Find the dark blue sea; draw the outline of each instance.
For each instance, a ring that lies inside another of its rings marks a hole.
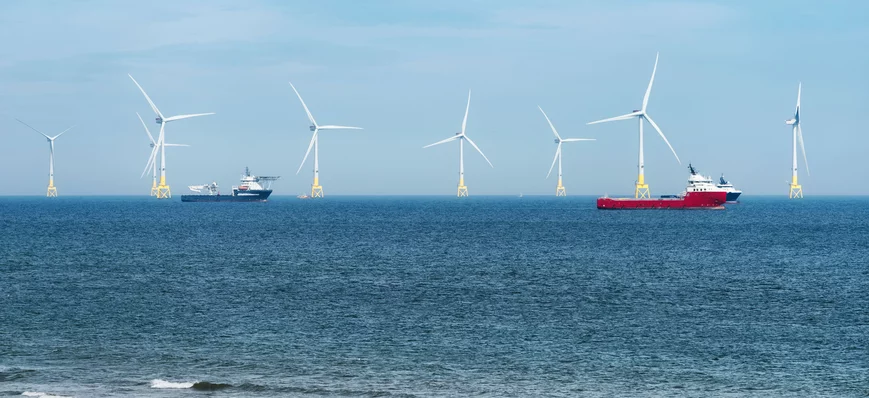
[[[329,197],[322,201],[278,197],[266,204],[186,203],[139,197],[0,198],[0,396],[135,397],[634,397],[638,396],[747,397],[869,397],[869,197],[808,197],[801,201],[750,196],[722,211],[597,211],[591,197],[523,197]]]

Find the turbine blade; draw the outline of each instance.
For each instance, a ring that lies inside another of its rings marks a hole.
[[[480,149],[469,137],[465,136],[464,137],[484,158],[490,165],[492,168],[494,167],[487,157],[485,155]]]
[[[158,151],[160,147],[159,145],[155,145],[152,149],[151,154],[150,154],[144,170],[140,177],[141,179],[151,168],[154,161],[155,163],[156,156]]]
[[[140,121],[145,129],[146,132],[152,144],[156,145],[156,141],[154,139],[147,126],[137,111],[136,113],[137,115],[140,120]]]
[[[798,93],[797,106],[796,104],[797,110],[798,110],[800,106],[801,88],[801,81],[798,86]]]
[[[317,138],[318,129],[315,129],[314,134],[313,132],[312,138],[309,144],[309,146],[304,157],[296,174],[298,174],[301,170],[305,163],[307,158],[309,155]]]
[[[42,135],[46,138],[50,140],[52,138],[33,127],[19,119],[16,118],[17,121],[35,131]]]
[[[162,114],[153,102],[145,91],[133,77],[129,74],[128,75],[140,90],[143,94],[154,112],[161,118],[163,118]]]
[[[76,126],[74,125],[72,126],[71,126],[57,135],[53,137],[50,138],[52,141],[56,139],[74,127]]]
[[[554,126],[546,114],[538,104],[538,109],[540,109],[550,126],[554,134],[559,141],[561,141],[561,138],[557,132],[556,128]]]
[[[596,139],[577,138],[570,138],[566,139],[563,139],[562,142],[569,142],[588,141],[595,141]]]
[[[333,125],[326,125],[322,126],[317,126],[318,130],[329,130],[348,129],[360,130],[364,128],[358,127],[347,126]]]
[[[797,128],[798,138],[804,159],[804,163],[806,168],[807,175],[811,176],[810,175],[809,166],[808,166],[806,154],[804,145],[803,136],[801,130],[801,126],[797,124]]]
[[[601,123],[623,120],[628,120],[632,118],[633,117],[638,116],[644,114],[640,111],[636,111],[638,112],[633,112],[629,114],[614,117],[591,122],[587,123],[587,125],[591,125]]]
[[[164,122],[168,122],[178,120],[202,116],[213,115],[216,113],[211,112],[209,113],[205,113],[191,114],[173,116],[168,118],[164,118]]]
[[[657,65],[658,63],[659,53],[656,53],[656,59],[651,78],[649,84],[645,93],[642,105],[641,111],[645,112],[654,80],[656,72]]]
[[[464,135],[466,130],[466,125],[468,116],[470,100],[471,98],[471,90],[469,90],[468,100],[464,117],[462,125],[462,135]]]
[[[299,99],[302,104],[310,122],[316,127],[317,125],[314,118],[312,114],[309,110],[299,93],[291,82],[289,82],[289,83]]]
[[[547,172],[546,180],[550,176],[556,162],[561,152],[561,143],[559,143],[557,147],[553,161],[548,173]]]
[[[671,150],[674,155],[681,166],[681,161],[673,148],[661,130],[657,125],[649,116],[650,115],[645,115],[644,118],[650,122],[650,123],[656,130]]]
[[[456,135],[440,141],[439,141],[435,143],[424,146],[423,149],[430,147],[448,142],[455,140],[461,136],[458,135]]]

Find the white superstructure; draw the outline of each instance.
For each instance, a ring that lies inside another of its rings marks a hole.
[[[704,176],[696,172],[696,170],[689,163],[689,168],[691,171],[686,189],[686,192],[705,192],[726,191],[715,184],[710,176]]]

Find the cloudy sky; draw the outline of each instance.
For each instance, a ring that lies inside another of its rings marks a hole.
[[[188,185],[216,181],[228,189],[247,165],[254,173],[282,176],[275,193],[296,195],[310,190],[312,163],[295,175],[310,139],[306,115],[287,82],[295,83],[319,123],[363,126],[363,131],[324,131],[320,141],[321,182],[327,194],[454,194],[458,175],[458,144],[421,148],[456,133],[460,128],[468,90],[473,90],[467,131],[495,165],[491,169],[479,154],[466,151],[466,182],[472,194],[554,194],[555,178],[544,179],[555,151],[553,137],[537,106],[542,106],[563,136],[598,139],[564,146],[565,184],[570,195],[632,194],[638,151],[637,124],[629,121],[589,126],[588,121],[624,114],[640,107],[657,51],[661,59],[648,109],[683,161],[681,166],[651,128],[646,127],[646,178],[654,195],[682,190],[689,160],[705,174],[724,175],[749,194],[786,194],[790,176],[791,135],[784,121],[793,115],[798,83],[803,82],[802,121],[811,176],[800,161],[801,179],[806,194],[869,194],[869,185],[860,183],[869,142],[864,122],[869,101],[869,3],[857,1],[516,1],[508,0],[386,1],[4,1],[0,7],[0,165],[8,177],[0,195],[44,195],[48,168],[48,146],[45,139],[13,119],[19,118],[50,135],[76,125],[56,142],[56,184],[61,195],[149,194],[150,178],[139,179],[151,148],[135,112],[140,112],[156,133],[152,110],[127,75],[135,76],[165,115],[216,111],[216,115],[175,122],[167,128],[167,141],[192,145],[167,151],[167,176],[176,196]]]

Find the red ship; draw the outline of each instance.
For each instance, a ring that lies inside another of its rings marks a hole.
[[[693,167],[689,165],[691,173],[686,191],[679,195],[665,195],[658,198],[618,198],[602,197],[597,199],[597,208],[610,210],[633,209],[723,209],[727,196],[727,192],[716,186],[710,177],[699,175]]]

